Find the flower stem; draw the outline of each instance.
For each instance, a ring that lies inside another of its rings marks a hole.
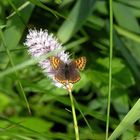
[[[109,0],[109,7],[110,11],[109,14],[110,20],[109,18],[110,22],[110,47],[109,62],[109,85],[108,98],[107,113],[106,128],[106,140],[108,139],[109,127],[110,112],[110,106],[111,98],[111,94],[112,80],[112,64],[113,50],[113,14],[112,1],[114,0]]]
[[[79,133],[77,120],[76,115],[75,109],[74,102],[71,90],[68,90],[68,91],[70,98],[72,111],[73,119],[75,132],[75,136],[76,140],[79,140]]]

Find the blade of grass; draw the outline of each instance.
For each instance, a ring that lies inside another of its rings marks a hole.
[[[121,39],[115,31],[114,32],[114,43],[118,51],[120,51],[120,52],[125,59],[132,71],[136,80],[138,83],[138,88],[140,91],[139,87],[140,81],[140,73],[139,75],[140,71],[138,65],[136,61],[129,50],[127,48]]]
[[[26,23],[22,17],[18,10],[14,4],[11,0],[8,0],[8,2],[14,10],[15,12],[19,17],[22,22],[25,26],[26,27],[27,27]],[[27,6],[27,5],[26,4],[26,6]]]
[[[0,28],[1,29],[5,28],[7,26],[5,25],[1,25]]]
[[[140,9],[140,1],[136,0],[131,1],[117,0],[119,2],[126,5],[131,6],[131,7]]]
[[[121,26],[114,25],[116,26],[114,26],[117,32],[121,35],[134,41],[138,43],[140,43],[140,35],[138,35],[129,31],[125,29],[120,27]]]
[[[11,127],[15,126],[13,127],[18,126],[20,128],[27,130],[30,132],[40,135],[44,136],[43,135],[43,134],[37,131],[33,130],[30,128],[24,126],[20,124],[22,122],[15,122],[11,120],[6,118],[7,117],[0,116],[0,120],[3,120],[9,123],[11,123],[9,124],[13,126]],[[4,128],[3,131],[8,131],[9,130],[9,126],[8,128]]]
[[[18,8],[17,9],[18,13],[20,11],[30,4],[30,2],[26,2],[23,4]],[[15,12],[11,13],[8,17],[5,17],[8,19],[15,15],[17,12],[13,11]]]
[[[124,4],[117,2],[114,1],[113,3],[113,7],[114,17],[115,18],[117,23],[122,27],[126,29],[135,33],[139,33],[138,34],[140,33],[140,29],[137,19],[134,14],[132,10],[131,11],[130,7]]]
[[[20,135],[22,134],[15,134],[15,137],[22,140],[33,140],[33,139],[26,136]]]
[[[109,18],[110,22],[110,45],[109,60],[109,84],[108,89],[109,87],[108,92],[108,98],[107,113],[106,128],[106,140],[108,139],[109,128],[110,114],[110,109],[111,95],[112,80],[112,64],[113,50],[113,13],[112,4],[112,0],[109,0],[109,16],[110,20]]]
[[[116,20],[116,21],[120,27],[120,28],[118,27],[117,29],[118,33],[128,38],[125,38],[127,39],[121,38],[125,45],[129,50],[131,54],[135,59],[138,62],[136,63],[140,63],[140,61],[138,57],[140,54],[140,50],[139,46],[140,40],[139,42],[140,38],[139,40],[140,29],[139,24],[137,18],[132,10],[132,7],[131,9],[129,5],[128,7],[128,5],[117,2],[113,2],[113,7],[114,17]],[[132,31],[132,35],[131,33]]]
[[[18,75],[15,69],[14,68],[14,63],[11,56],[6,44],[3,34],[1,28],[0,30],[0,36],[2,40],[4,48],[5,48],[7,55],[9,59],[11,65],[14,71],[14,73],[16,77],[17,80],[18,78]],[[21,92],[19,92],[23,97],[26,103],[29,113],[30,115],[31,113],[30,107],[25,94],[21,83],[18,79],[17,81],[17,82]]]
[[[25,28],[25,26],[21,20],[17,15],[14,15],[12,18],[8,19],[6,23],[6,27],[3,33],[4,35],[5,41],[7,45],[8,49],[15,49],[19,43],[20,40],[22,36],[23,32]],[[29,19],[34,8],[35,7],[31,4],[29,5],[27,5],[26,8],[23,9],[20,13],[20,14],[26,23],[27,23]],[[1,50],[5,50],[3,49],[2,48],[4,48],[5,47],[1,47],[1,48]]]
[[[89,123],[83,113],[77,102],[75,98],[73,96],[74,100],[74,101],[78,109],[86,123],[91,132],[93,132],[93,131]]]
[[[140,119],[140,99],[138,99],[138,100],[133,107],[127,114],[117,127],[111,135],[108,140],[112,140],[117,139],[122,133],[123,135],[123,132],[127,130],[129,127],[129,126],[133,125],[136,121]]]
[[[78,1],[77,1],[74,7],[70,13],[68,17],[61,26],[58,31],[57,35],[60,40],[64,43],[68,41],[73,35],[74,34],[77,32],[86,21],[86,20],[92,12],[93,12],[96,0],[95,1],[91,0],[86,1],[80,0]]]
[[[19,48],[15,49],[9,49],[10,54],[12,52],[19,52],[17,51],[21,52],[19,51],[24,51],[28,49],[26,48]],[[6,51],[4,50],[2,51],[0,51],[0,53],[6,53]]]
[[[39,1],[35,0],[27,0],[34,4],[52,13],[52,14],[58,18],[58,16],[64,18],[65,19],[67,18],[56,11],[48,7]]]

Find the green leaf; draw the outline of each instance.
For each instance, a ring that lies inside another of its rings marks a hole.
[[[114,16],[119,25],[124,28],[128,30],[136,33],[140,33],[140,28],[137,20],[130,8],[126,5],[116,2],[113,2],[113,6]]]
[[[139,75],[140,72],[137,61],[135,60],[131,53],[125,45],[124,43],[117,33],[114,31],[114,44],[116,48],[117,52],[118,50],[119,52],[123,57],[126,61],[131,69],[134,75],[134,76],[138,83],[140,83],[140,73]],[[108,25],[107,27],[107,31],[109,32]]]
[[[6,28],[4,32],[4,36],[6,44],[8,48],[9,49],[16,48],[16,47],[18,44],[22,36],[22,34],[25,28],[25,26],[21,20],[16,14],[15,17],[14,15],[11,19],[10,18],[7,22]],[[20,14],[21,14],[22,18],[23,18],[25,23],[28,21],[31,15],[33,8],[34,8],[33,5],[29,4],[31,5],[29,5],[24,9],[22,10]]]
[[[140,35],[134,33],[120,27],[121,26],[116,26],[115,24],[115,28],[116,30],[120,35],[132,40],[133,41],[138,42],[136,43],[140,43]]]
[[[9,96],[7,96],[2,93],[0,93],[0,112],[2,112],[10,102],[10,98],[7,97]]]
[[[34,117],[28,117],[22,118],[18,118],[14,117],[16,118],[11,118],[12,121],[20,122],[20,126],[21,125],[34,131],[41,132],[46,132],[47,131],[52,127],[53,123],[46,121],[40,118]]]
[[[118,115],[121,120],[124,116],[124,114],[126,114],[129,110],[129,101],[128,103],[129,98],[127,94],[127,91],[125,90],[119,89],[121,90],[117,89],[116,90],[118,91],[114,91],[111,93],[116,94],[116,95],[117,96],[111,95],[113,96],[115,96],[111,98],[115,100],[112,100],[112,103],[115,109],[118,114]],[[121,95],[120,93],[118,97],[117,95],[120,91]]]
[[[135,7],[140,8],[140,1],[136,0],[131,1],[125,0],[117,0],[127,5],[129,5]]]
[[[61,26],[58,31],[57,35],[61,42],[65,43],[66,42],[77,32],[86,21],[86,20],[91,14],[93,12],[96,0],[92,1],[94,0],[82,1],[84,0],[80,0],[78,1],[77,1],[74,7],[70,13],[67,19]]]
[[[128,68],[123,62],[121,59],[115,58],[112,61],[112,90],[113,90],[112,92],[116,90],[116,91],[121,88],[122,90],[126,89],[131,86],[135,84],[135,82],[133,76],[131,72]],[[109,59],[108,57],[106,58],[100,58],[96,60],[97,64],[100,64],[100,68],[101,67],[99,70],[99,65],[98,65],[97,65],[97,69],[95,66],[94,70],[88,70],[87,75],[92,82],[92,83],[96,88],[101,95],[106,96],[108,93],[108,79]],[[120,94],[122,93],[117,93]]]

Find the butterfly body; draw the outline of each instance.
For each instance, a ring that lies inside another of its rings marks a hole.
[[[71,63],[65,63],[62,61],[57,57],[51,57],[50,60],[51,64],[55,74],[55,79],[59,82],[63,84],[70,83],[75,83],[79,81],[80,79],[80,75],[78,70],[82,70],[85,66],[86,62],[86,58],[84,57],[80,57],[80,58],[70,62]]]
[[[70,66],[67,64],[66,63],[63,70],[65,74],[65,79],[68,79],[69,81],[70,77]]]

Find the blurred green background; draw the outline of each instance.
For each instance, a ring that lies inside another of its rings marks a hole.
[[[81,80],[74,85],[73,92],[76,102],[76,111],[81,140],[104,140],[105,138],[108,85],[109,57],[109,6],[108,1],[104,0],[39,0],[1,0],[0,3],[0,64],[0,140],[71,140],[75,139],[74,135],[73,122],[69,97],[67,93],[64,89],[55,87],[51,81],[43,74],[41,69],[38,65],[31,62],[31,56],[28,54],[27,49],[23,44],[30,28],[43,29],[47,29],[50,33],[54,33],[73,58],[77,58],[80,56],[86,56],[87,60],[87,64],[85,69],[81,74]],[[112,65],[112,87],[111,104],[110,121],[109,134],[112,133],[139,98],[140,92],[140,0],[113,0],[113,16],[114,24],[113,37],[114,45]],[[140,140],[140,125],[138,113],[134,112],[137,116],[137,118],[132,125],[128,126],[126,131],[122,131],[118,137],[119,140]],[[31,115],[28,110],[28,105],[31,107]]]

